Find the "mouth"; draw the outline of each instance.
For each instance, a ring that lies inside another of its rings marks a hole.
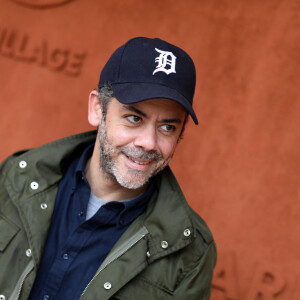
[[[143,165],[149,164],[149,161],[143,161],[139,160],[129,157],[128,156],[129,159],[133,161],[133,162],[138,164]]]
[[[152,160],[143,160],[125,155],[125,156],[127,159],[128,165],[132,168],[138,170],[143,171],[147,170],[152,162]]]

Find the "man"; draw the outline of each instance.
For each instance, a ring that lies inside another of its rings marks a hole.
[[[212,275],[216,259],[216,249],[211,233],[200,217],[188,206],[180,189],[168,166],[183,132],[189,114],[197,125],[197,119],[192,106],[195,84],[195,69],[191,58],[182,50],[160,39],[134,38],[115,51],[101,72],[98,90],[91,91],[89,98],[88,120],[91,125],[98,127],[98,132],[89,132],[69,137],[32,150],[18,153],[7,159],[1,166],[0,193],[0,299],[14,300],[19,299],[65,299],[99,300],[110,299],[209,299]]]

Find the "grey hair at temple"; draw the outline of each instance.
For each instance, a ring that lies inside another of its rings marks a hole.
[[[106,118],[106,116],[108,105],[112,98],[114,98],[114,94],[112,88],[110,84],[106,84],[100,88],[98,88],[98,99],[102,104],[102,114],[104,121]]]

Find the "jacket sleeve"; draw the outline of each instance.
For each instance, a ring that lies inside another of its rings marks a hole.
[[[210,298],[211,290],[211,285],[213,274],[213,270],[216,263],[216,246],[213,241],[208,247],[206,251],[199,261],[185,276],[179,285],[176,289],[173,295],[173,299],[180,300],[184,299],[195,300],[207,300]]]

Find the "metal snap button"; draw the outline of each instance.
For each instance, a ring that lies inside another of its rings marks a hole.
[[[3,295],[0,295],[0,300],[5,300],[7,298]]]
[[[184,232],[184,236],[188,237],[192,234],[191,233],[190,229],[185,229]]]
[[[166,241],[162,241],[161,243],[161,247],[164,249],[168,248],[168,242]]]
[[[25,161],[20,161],[19,163],[19,167],[22,168],[22,169],[27,167],[27,162]]]
[[[148,250],[146,254],[148,258],[151,256],[150,252]]]
[[[43,210],[47,209],[47,204],[46,203],[42,203],[41,206],[41,207]]]
[[[31,257],[32,256],[32,252],[31,249],[27,249],[26,251],[26,255],[27,257]],[[0,299],[1,300],[1,297]]]
[[[104,288],[107,290],[111,289],[112,286],[110,282],[106,282],[104,285]]]
[[[30,186],[32,190],[37,190],[39,188],[39,184],[36,182],[31,182]]]

